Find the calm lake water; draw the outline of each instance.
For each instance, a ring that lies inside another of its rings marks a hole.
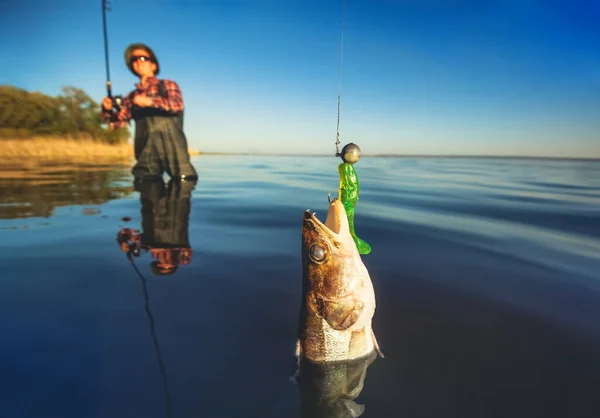
[[[350,409],[318,413],[293,381],[295,335],[301,292],[300,234],[303,210],[310,208],[324,221],[328,194],[337,195],[337,158],[203,156],[193,159],[201,179],[193,186],[135,190],[128,169],[51,168],[0,177],[0,416],[41,418],[224,417],[299,417],[308,406],[308,416],[351,417]],[[356,233],[373,246],[373,252],[363,257],[374,284],[378,304],[372,324],[385,357],[370,364],[356,403],[365,406],[363,417],[550,418],[600,417],[600,162],[510,159],[362,158],[356,167],[363,188],[356,212]],[[122,228],[131,228],[179,249],[189,240],[190,252],[173,251],[182,263],[172,275],[157,275],[151,264],[159,257],[143,249],[129,260],[116,239]],[[336,393],[345,382],[304,382]]]

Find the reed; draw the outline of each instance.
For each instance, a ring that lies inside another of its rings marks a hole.
[[[19,139],[0,139],[0,168],[28,166],[36,166],[50,164],[80,164],[88,166],[130,166],[135,163],[133,152],[133,145],[129,142],[117,144],[109,144],[85,138],[81,139],[73,139],[58,137],[34,137]],[[203,154],[197,150],[189,148],[189,156],[197,156]]]
[[[38,161],[42,162],[59,161],[90,164],[99,163],[108,163],[120,165],[129,165],[133,160],[133,151],[131,143],[111,144],[104,143],[88,139],[68,139],[57,137],[36,137],[24,139],[0,139],[0,163],[14,163],[20,160]]]

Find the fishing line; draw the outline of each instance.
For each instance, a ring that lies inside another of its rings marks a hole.
[[[167,418],[172,418],[173,416],[172,412],[171,399],[167,381],[166,372],[162,358],[155,329],[155,322],[149,306],[149,295],[147,287],[147,281],[138,269],[129,253],[128,257],[134,269],[140,278],[142,282],[145,301],[145,310],[150,322],[150,329],[159,365],[165,393],[165,406]]]
[[[340,112],[341,98],[342,79],[343,73],[343,44],[344,32],[345,10],[345,0],[342,0],[342,15],[341,28],[340,51],[340,71],[338,92],[337,101],[337,119],[336,142],[335,144],[336,148],[336,152],[335,156],[338,157],[340,156],[339,149],[340,140],[339,139]]]

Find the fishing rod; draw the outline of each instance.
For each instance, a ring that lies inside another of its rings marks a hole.
[[[114,109],[118,112],[120,108],[122,101],[122,96],[112,96],[110,76],[109,64],[108,41],[107,33],[106,14],[107,11],[111,11],[111,7],[110,0],[102,0],[102,13],[104,42],[105,58],[106,79],[107,97],[112,99]]]

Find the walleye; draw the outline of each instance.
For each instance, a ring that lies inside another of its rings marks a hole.
[[[350,232],[348,221],[343,204],[338,198],[334,198],[330,203],[325,225],[309,210],[304,211],[302,237],[303,288],[299,321],[298,338],[296,346],[296,358],[302,356],[314,362],[324,362],[345,361],[367,357],[375,351],[383,358],[370,323],[376,307],[374,289],[368,272],[362,261]]]

